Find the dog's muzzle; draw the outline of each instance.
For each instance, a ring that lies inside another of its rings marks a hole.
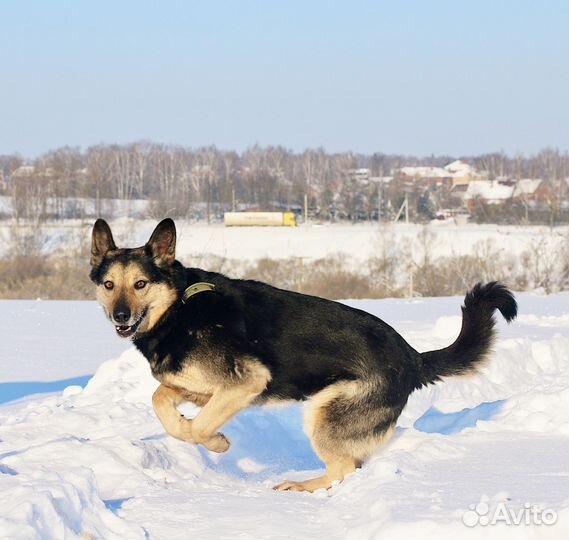
[[[146,315],[146,309],[135,321],[132,325],[115,325],[115,329],[118,335],[123,338],[128,338],[135,334],[144,318]]]

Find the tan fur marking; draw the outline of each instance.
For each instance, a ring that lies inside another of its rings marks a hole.
[[[211,395],[199,393],[183,391],[184,401],[190,402],[200,407],[202,407],[211,399]]]
[[[193,422],[193,434],[195,439],[208,447],[213,443],[217,446],[216,438],[220,435],[216,433],[218,429],[240,411],[251,403],[266,387],[271,378],[269,370],[254,358],[245,358],[239,360],[240,368],[238,372],[239,381],[232,380],[229,384],[224,384],[215,389],[211,398],[196,417]]]
[[[368,437],[363,438],[359,440],[351,440],[347,443],[344,444],[344,448],[348,448],[350,453],[356,460],[360,464],[377,450],[379,446],[386,443],[391,438],[395,431],[395,426],[391,426],[389,429],[379,435],[371,435]]]
[[[154,393],[152,397],[153,407],[157,416],[162,424],[166,432],[172,436],[183,441],[194,442],[192,436],[192,421],[184,418],[177,409],[177,406],[184,401],[184,397],[182,393],[177,390],[161,384]]]
[[[169,373],[157,376],[165,388],[175,388],[178,401],[174,408],[188,397],[198,394],[208,397],[202,409],[190,424],[191,436],[185,440],[203,445],[210,450],[217,452],[225,452],[229,447],[230,443],[222,433],[218,433],[218,429],[241,410],[249,405],[266,387],[271,378],[269,370],[255,358],[246,357],[238,360],[239,365],[234,377],[222,374],[208,366],[204,368],[198,361],[192,361],[180,372],[175,374]],[[177,433],[179,428],[178,423],[174,422],[173,432]],[[167,413],[161,412],[167,416],[173,412]]]
[[[125,265],[119,262],[111,264],[102,281],[112,281],[114,285],[113,290],[108,290],[101,284],[97,289],[97,299],[105,310],[107,317],[111,318],[115,304],[119,298],[125,298],[132,315],[132,319],[137,320],[146,309],[146,316],[139,327],[139,331],[146,332],[153,328],[176,300],[176,292],[164,283],[149,283],[142,289],[138,290],[134,288],[134,284],[140,280],[148,281],[148,277],[144,273],[140,265],[134,262]]]
[[[167,372],[156,377],[164,384],[182,389],[190,393],[194,393],[207,395],[211,395],[220,387],[220,382],[212,380],[210,370],[205,370],[196,362],[191,362],[186,366],[180,372],[174,373]]]
[[[353,397],[362,392],[362,387],[363,383],[359,381],[343,381],[331,385],[325,388],[313,396],[308,403],[308,408],[305,414],[304,423],[304,430],[310,439],[313,437],[318,420],[323,411],[325,406],[333,400],[341,396],[348,398]]]
[[[147,315],[141,326],[141,331],[148,331],[154,327],[160,320],[165,313],[177,299],[176,292],[167,285],[162,283],[148,285],[147,287],[148,291],[146,299]]]
[[[326,406],[332,401],[340,398],[349,400],[360,397],[365,397],[367,393],[376,391],[375,384],[368,381],[350,381],[333,384],[316,394],[310,401],[310,407],[305,417],[305,431],[313,443],[315,450],[318,454],[325,454],[329,448],[332,453],[339,451],[340,442],[342,453],[352,456],[359,464],[372,454],[378,447],[389,439],[394,432],[394,428],[390,429],[379,435],[370,435],[356,439],[352,438],[344,438],[341,442],[335,439],[327,440],[324,430],[318,428],[328,422],[326,415]],[[361,432],[372,432],[374,425],[369,425],[370,421],[369,417],[359,416],[350,419],[353,426],[361,426]],[[381,413],[381,409],[376,409],[375,413]],[[314,439],[318,439],[317,444]]]
[[[343,437],[330,432],[331,423],[327,416],[327,406],[336,399],[349,400],[365,399],[369,392],[377,391],[377,382],[363,381],[345,381],[330,385],[313,396],[309,403],[309,407],[305,415],[304,429],[311,441],[314,450],[326,465],[326,474],[320,477],[299,482],[295,481],[286,481],[273,488],[277,490],[304,491],[313,491],[324,488],[329,489],[335,481],[341,481],[346,475],[351,473],[372,453],[393,434],[395,428],[392,426],[381,434],[375,436],[369,418],[359,417],[351,419],[354,426],[361,426],[363,432],[369,431],[370,435],[358,438],[350,437]]]
[[[273,409],[278,409],[285,408],[294,404],[298,403],[298,400],[293,399],[289,399],[274,397],[266,399],[262,398],[259,401],[255,400],[254,405],[262,405],[263,407],[267,407]]]
[[[307,491],[312,492],[321,489],[329,489],[335,481],[341,481],[349,474],[355,471],[356,467],[356,461],[352,458],[345,456],[341,457],[331,457],[325,462],[326,466],[326,474],[319,477],[303,481],[286,481],[273,487],[273,489],[280,491]]]

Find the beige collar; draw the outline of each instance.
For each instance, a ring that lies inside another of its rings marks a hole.
[[[185,303],[189,300],[188,299],[197,294],[208,291],[212,291],[215,289],[215,285],[210,283],[204,282],[199,282],[193,284],[186,288],[182,297],[182,302]]]

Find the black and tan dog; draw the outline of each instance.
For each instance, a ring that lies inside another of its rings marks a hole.
[[[453,344],[443,349],[419,354],[394,329],[370,314],[332,301],[282,290],[259,282],[232,279],[196,268],[187,268],[175,259],[176,230],[173,220],[165,219],[157,226],[146,246],[130,249],[117,249],[107,222],[99,220],[94,224],[90,278],[97,286],[97,297],[120,337],[130,337],[149,362],[154,377],[161,383],[153,397],[153,406],[167,433],[179,439],[201,445],[215,452],[225,452],[231,444],[218,430],[244,407],[282,400],[309,400],[310,406],[304,424],[314,449],[326,466],[325,476],[300,482],[287,481],[275,487],[280,490],[313,490],[329,487],[353,471],[390,436],[411,392],[443,377],[473,373],[489,353],[494,334],[494,312],[497,308],[508,322],[515,318],[518,309],[512,293],[500,283],[478,284],[466,295],[461,333]],[[195,419],[186,419],[176,408],[186,400],[203,407]]]

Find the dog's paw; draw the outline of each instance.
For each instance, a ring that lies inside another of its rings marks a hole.
[[[229,448],[231,443],[222,433],[218,433],[205,443],[202,444],[209,450],[217,453],[221,453],[226,452]]]
[[[273,487],[273,489],[278,491],[313,492],[322,489],[329,489],[333,484],[325,474],[324,476],[303,481],[285,481]]]
[[[275,486],[274,485],[273,490],[280,491],[312,491],[305,487],[303,482],[289,481],[285,481]]]

